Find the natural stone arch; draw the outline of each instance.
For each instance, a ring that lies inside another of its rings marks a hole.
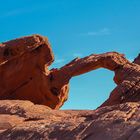
[[[69,90],[69,81],[72,77],[100,68],[105,68],[114,71],[115,75],[114,80],[117,86],[111,93],[109,99],[100,106],[105,106],[117,104],[122,103],[128,101],[136,101],[140,100],[140,74],[139,57],[135,59],[134,63],[129,62],[123,55],[116,52],[109,52],[101,54],[93,54],[89,56],[82,58],[77,58],[72,61],[61,68],[57,69],[48,70],[48,68],[54,60],[54,57],[50,46],[48,42],[47,38],[43,37],[39,35],[30,36],[21,38],[0,44],[0,75],[1,79],[0,84],[0,99],[18,99],[29,100],[35,103],[39,104],[43,104],[48,106],[54,109],[60,108],[67,99]]]
[[[139,86],[140,82],[140,66],[135,63],[132,63],[127,60],[123,55],[116,52],[107,52],[109,53],[99,54],[93,54],[84,58],[78,59],[80,58],[77,58],[72,61],[68,64],[64,66],[58,70],[54,72],[53,73],[54,77],[56,77],[54,82],[56,82],[57,80],[58,84],[57,83],[53,84],[58,86],[57,87],[61,87],[61,84],[68,83],[69,79],[70,79],[74,76],[76,76],[90,71],[99,68],[105,68],[115,72],[114,80],[117,85],[117,86],[111,93],[109,98],[106,102],[101,105],[102,106],[117,104],[128,101],[130,101],[130,97],[131,97],[131,102],[134,95],[134,97],[133,101],[138,100],[139,100],[140,96],[138,93],[140,92]],[[62,81],[64,82],[58,82],[60,79],[66,79]],[[135,97],[138,96],[138,98]],[[64,72],[64,76],[63,74]]]
[[[92,110],[97,108],[98,107],[105,101],[109,98],[110,93],[116,86],[116,85],[113,80],[114,74],[115,73],[107,69],[101,68],[96,70],[95,70],[73,77],[69,82],[70,87],[69,92],[68,100],[66,101],[64,105],[61,109],[63,110],[68,109],[81,110]]]

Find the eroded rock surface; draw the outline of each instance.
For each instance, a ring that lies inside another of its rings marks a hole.
[[[139,140],[140,136],[140,102],[129,103],[125,103],[118,105],[103,107],[96,110],[75,111],[69,110],[64,111],[60,110],[50,110],[47,106],[39,105],[35,105],[29,101],[9,100],[0,101],[0,140],[58,140]]]
[[[48,70],[48,66],[54,61],[54,57],[50,46],[48,42],[47,38],[37,35],[32,35],[34,36],[30,36],[21,38],[7,42],[0,44],[0,79],[1,77],[0,84],[0,99],[20,99],[29,100],[35,103],[40,104],[44,104],[53,108],[57,108],[57,107],[61,102],[56,95],[53,95],[51,91],[50,78],[49,73],[50,75],[50,71]]]
[[[77,58],[72,61],[61,68],[57,69],[48,70],[48,68],[52,63],[54,61],[54,57],[50,46],[46,37],[43,37],[39,35],[34,35],[17,39],[7,42],[0,44],[0,78],[1,76],[0,85],[0,100],[9,99],[29,100],[37,104],[42,104],[47,106],[53,109],[59,109],[68,98],[69,86],[69,80],[73,77],[94,70],[98,68],[105,68],[110,70],[115,73],[114,80],[117,86],[111,93],[109,99],[100,106],[106,106],[128,102],[133,101],[140,101],[140,58],[139,56],[135,59],[133,63],[127,60],[123,55],[116,52],[109,52],[101,54],[93,54],[89,56],[82,58]]]
[[[82,58],[77,58],[59,69],[55,69],[49,70],[48,68],[55,59],[47,38],[39,35],[34,35],[17,39],[0,44],[0,122],[0,140],[74,140],[140,140],[140,54],[132,63],[126,59],[123,55],[116,52],[109,52],[101,54],[95,54]],[[97,69],[98,68],[105,68],[115,72],[114,81],[117,85],[115,89],[111,93],[109,99],[102,104],[97,110],[68,110],[64,111],[60,110],[51,110],[54,109],[59,109],[68,98],[69,86],[69,82],[72,77]]]

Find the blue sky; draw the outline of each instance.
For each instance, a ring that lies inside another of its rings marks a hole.
[[[55,56],[56,60],[52,67],[60,67],[68,62],[78,56],[81,57],[94,53],[101,53],[109,51],[117,51],[121,53],[125,53],[127,58],[131,60],[135,57],[140,53],[140,0],[18,0],[7,0],[0,3],[0,40],[1,42],[23,36],[33,34],[40,34],[48,37],[53,49]],[[114,73],[104,69],[99,69],[73,78],[70,83],[70,88],[69,99],[61,109],[94,109],[97,107],[107,99],[111,90],[116,86],[113,81]]]

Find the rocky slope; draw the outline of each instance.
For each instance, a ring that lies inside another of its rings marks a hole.
[[[140,55],[132,62],[128,61],[123,55],[116,52],[109,52],[101,54],[93,54],[83,58],[77,58],[59,69],[55,69],[49,70],[48,68],[55,59],[47,38],[39,35],[34,35],[17,39],[0,44],[0,122],[0,140],[22,140],[26,139],[37,140],[43,140],[85,140],[140,140]],[[72,77],[97,69],[98,68],[105,68],[115,72],[114,81],[117,85],[115,89],[111,92],[110,96],[98,109],[94,110],[77,111],[71,110],[64,111],[51,109],[59,109],[68,98],[69,86],[69,82]]]
[[[87,110],[83,111],[78,111],[69,110],[65,111],[57,110],[51,110],[47,107],[42,105],[35,105],[29,101],[9,100],[4,100],[0,102],[0,140],[140,140],[140,102],[134,103],[125,103],[118,105],[103,107],[96,110],[90,111]]]

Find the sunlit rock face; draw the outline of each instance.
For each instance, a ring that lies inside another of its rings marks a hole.
[[[0,122],[0,140],[24,140],[28,139],[35,140],[127,140],[125,139],[134,140],[140,140],[140,54],[131,64],[122,54],[115,52],[109,52],[101,54],[94,54],[81,58],[77,58],[59,69],[53,69],[49,70],[48,67],[54,62],[54,56],[47,38],[39,35],[28,36],[20,38],[0,44]],[[83,110],[79,111],[67,110],[68,111],[55,110],[60,108],[68,98],[69,86],[69,82],[72,77],[80,75],[99,68],[105,68],[115,72],[114,81],[117,85],[115,89],[111,93],[109,98],[96,110]]]
[[[69,81],[72,77],[94,70],[98,68],[105,68],[115,72],[114,82],[118,85],[111,93],[109,99],[100,106],[105,106],[122,103],[128,101],[140,101],[140,75],[139,56],[135,59],[133,63],[129,62],[123,55],[116,52],[110,52],[102,54],[93,54],[89,56],[82,58],[77,58],[72,61],[61,68],[57,69],[47,70],[54,60],[54,56],[51,48],[47,38],[39,35],[33,35],[31,36],[24,37],[17,39],[13,40],[0,44],[0,78],[1,76],[0,85],[0,99],[12,99],[29,100],[37,104],[42,104],[52,108],[53,109],[59,109],[68,98],[69,86]]]
[[[17,39],[0,44],[0,75],[1,79],[0,84],[0,98],[1,100],[6,99],[12,99],[29,100],[37,104],[43,104],[48,106],[52,108],[59,108],[67,97],[67,85],[64,85],[60,90],[61,94],[63,94],[63,97],[58,93],[56,88],[52,83],[53,78],[51,73],[52,72],[48,70],[48,66],[54,61],[54,57],[52,51],[52,50],[48,42],[48,39],[39,35],[32,35],[34,36],[29,36]]]

